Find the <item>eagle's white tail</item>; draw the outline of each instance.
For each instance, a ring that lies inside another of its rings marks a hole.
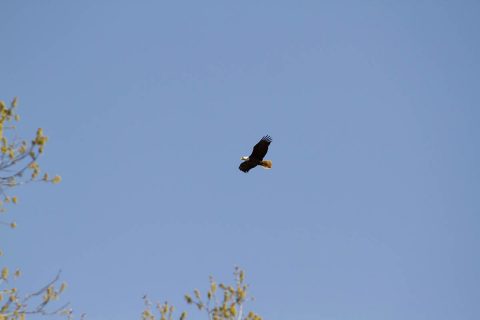
[[[270,160],[263,160],[263,162],[262,160],[260,164],[263,168],[267,169],[271,169],[272,167],[272,161]]]

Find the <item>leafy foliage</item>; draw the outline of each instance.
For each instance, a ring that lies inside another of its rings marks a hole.
[[[57,286],[60,276],[59,272],[56,277],[49,283],[39,290],[22,297],[16,287],[7,287],[0,289],[0,320],[14,319],[25,320],[27,315],[32,314],[48,315],[61,314],[69,316],[73,313],[69,308],[67,310],[68,304],[66,304],[53,310],[48,310],[47,307],[52,302],[58,299],[66,288],[66,283],[64,282]],[[1,274],[0,285],[8,285],[10,280],[14,280],[19,277],[21,272],[17,269],[12,277],[9,278],[9,271],[7,267],[3,267]]]
[[[248,296],[248,286],[245,282],[245,271],[237,267],[235,267],[234,276],[235,283],[232,285],[227,285],[222,283],[218,284],[213,277],[210,277],[210,285],[205,296],[197,289],[193,290],[193,294],[186,294],[184,297],[187,304],[195,306],[197,310],[205,312],[209,320],[263,320],[260,316],[251,311],[246,314],[244,310],[246,302],[254,300]],[[160,315],[158,318],[152,310],[152,304],[145,295],[144,299],[145,308],[142,314],[142,320],[173,320],[174,307],[167,302],[157,304],[156,309]],[[182,312],[179,318],[181,320],[185,320],[187,316],[187,312]]]
[[[18,101],[15,97],[8,108],[4,102],[0,100],[0,213],[6,213],[6,204],[19,204],[19,197],[9,195],[9,191],[18,186],[31,182],[40,181],[54,183],[58,183],[62,180],[60,176],[51,177],[46,173],[40,178],[41,169],[37,161],[43,152],[48,138],[40,127],[37,131],[35,137],[30,142],[17,138],[15,123],[20,121],[20,117],[16,111]],[[24,295],[20,294],[19,290],[11,284],[22,274],[18,268],[12,273],[8,267],[2,267],[0,275],[0,320],[14,319],[23,320],[29,315],[33,314],[44,315],[60,314],[70,317],[72,313],[67,304],[52,310],[48,307],[65,291],[66,283],[59,284],[60,271],[53,280],[38,291]],[[0,221],[0,224],[16,228],[16,222]]]
[[[60,176],[50,177],[47,172],[40,178],[41,169],[37,161],[39,157],[44,151],[48,138],[44,133],[42,128],[38,128],[35,137],[30,141],[19,139],[16,133],[16,128],[15,123],[21,120],[17,111],[17,98],[14,98],[9,107],[2,101],[0,101],[0,197],[3,198],[0,202],[0,211],[5,213],[5,204],[10,203],[17,204],[20,200],[15,196],[8,196],[7,190],[20,185],[36,181],[42,181],[54,183],[58,183],[62,180]]]

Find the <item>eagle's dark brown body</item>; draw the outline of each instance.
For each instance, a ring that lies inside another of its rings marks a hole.
[[[272,162],[269,160],[263,160],[268,151],[269,146],[272,141],[271,137],[267,135],[262,138],[254,147],[251,155],[247,159],[241,158],[245,161],[240,164],[239,169],[245,173],[259,165],[265,168],[270,169],[272,166]]]

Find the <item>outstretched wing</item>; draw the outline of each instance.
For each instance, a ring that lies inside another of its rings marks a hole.
[[[264,158],[268,151],[268,148],[271,142],[272,142],[272,138],[268,135],[262,138],[254,147],[251,155],[250,156],[251,159],[256,159],[260,161]]]
[[[244,172],[247,173],[248,171],[258,165],[253,162],[254,161],[245,161],[240,164],[239,169]]]

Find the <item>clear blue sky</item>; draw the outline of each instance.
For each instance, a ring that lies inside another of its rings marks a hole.
[[[18,285],[25,289],[40,287],[61,268],[69,287],[64,299],[93,320],[137,319],[143,307],[141,298],[146,292],[153,300],[168,300],[183,308],[182,295],[190,289],[207,287],[209,274],[228,282],[235,264],[244,267],[256,301],[250,306],[267,319],[364,320],[479,319],[480,283],[480,149],[480,3],[473,1],[116,1],[1,1],[0,99],[7,100],[19,95],[22,135],[29,136],[41,125],[50,138],[41,167],[64,178],[60,186],[33,185],[17,190],[22,203],[8,213],[19,225],[15,231],[4,230],[2,264],[22,267],[24,276]],[[274,138],[267,158],[273,159],[273,170],[256,169],[246,175],[237,169],[241,158],[266,133]],[[191,319],[205,318],[189,308]]]

